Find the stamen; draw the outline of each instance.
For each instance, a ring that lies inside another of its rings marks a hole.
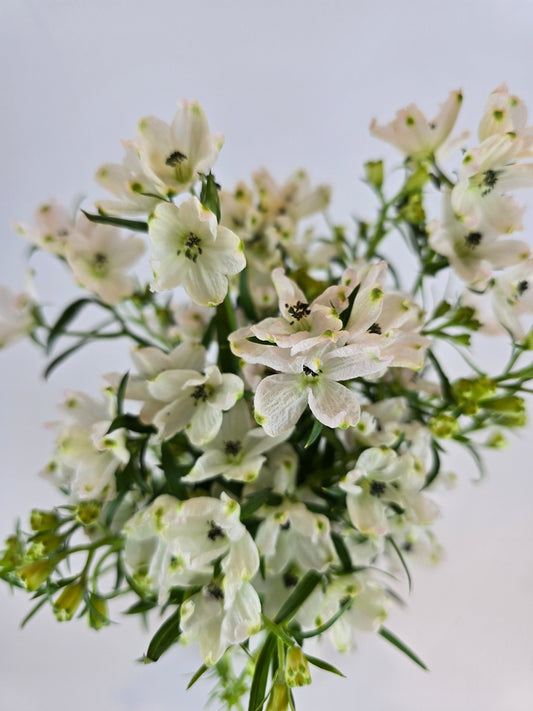
[[[291,305],[285,304],[289,314],[292,317],[297,321],[299,321],[303,318],[311,313],[308,303],[302,302],[298,300],[295,305]],[[293,321],[289,324],[291,325],[295,322]]]
[[[191,397],[198,402],[199,401],[205,402],[208,397],[208,393],[204,384],[196,386],[191,394]]]
[[[187,156],[178,150],[176,150],[168,156],[165,162],[166,165],[172,167],[178,165],[188,158]]]
[[[198,256],[202,254],[201,241],[199,237],[192,232],[190,232],[184,244],[185,248],[185,256],[194,263],[196,263]],[[180,253],[178,250],[178,255]]]
[[[528,290],[529,286],[529,284],[527,280],[523,280],[518,283],[517,287],[517,291],[519,296],[523,295],[524,292]]]
[[[465,241],[467,245],[472,248],[479,246],[482,240],[483,236],[480,232],[469,232],[465,237]]]
[[[498,172],[492,169],[489,169],[483,173],[483,184],[485,187],[481,194],[483,197],[489,194],[494,188],[498,180]]]
[[[218,538],[224,538],[225,534],[222,528],[216,524],[212,519],[209,523],[210,524],[210,528],[208,532],[207,536],[209,540],[214,541]]]
[[[215,599],[219,600],[223,600],[224,598],[224,594],[222,590],[216,583],[212,582],[207,586],[207,592]]]
[[[367,330],[368,333],[380,335],[382,334],[382,330],[380,326],[377,322],[374,322]]]
[[[370,494],[378,498],[382,496],[386,489],[386,485],[384,482],[376,481],[372,481],[370,487]]]
[[[242,443],[239,441],[226,441],[225,444],[225,452],[226,454],[234,457],[238,455],[242,449]]]
[[[306,376],[317,377],[322,371],[315,372],[310,368],[306,365],[303,365],[303,372]]]

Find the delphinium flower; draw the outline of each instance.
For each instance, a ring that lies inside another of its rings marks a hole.
[[[76,230],[69,236],[65,249],[65,256],[75,278],[80,285],[97,294],[101,300],[108,304],[114,305],[120,300],[133,294],[136,287],[136,280],[125,271],[138,260],[145,250],[145,243],[141,238],[131,235],[125,236],[114,226],[94,224],[81,216],[76,225]]]
[[[447,155],[468,135],[463,133],[460,138],[454,141],[447,141],[452,131],[462,104],[463,95],[459,89],[451,92],[434,119],[428,120],[416,105],[412,104],[397,112],[395,119],[387,125],[379,126],[374,118],[369,129],[374,136],[392,144],[406,156],[419,160],[437,158]]]
[[[468,284],[478,288],[484,287],[492,275],[493,270],[513,265],[529,257],[530,250],[527,244],[519,240],[504,238],[498,239],[499,233],[492,230],[490,226],[483,226],[474,218],[458,219],[452,208],[449,191],[445,189],[443,197],[443,216],[441,222],[434,221],[428,226],[430,231],[429,244],[438,253],[448,258],[450,264],[460,278]]]
[[[31,296],[27,293],[14,294],[11,290],[4,286],[0,286],[0,349],[12,342],[19,340],[31,332],[36,325],[36,320],[34,312],[36,305]]]
[[[198,640],[201,654],[208,665],[216,663],[227,647],[232,644],[243,642],[260,627],[260,603],[257,594],[249,581],[259,568],[259,557],[252,538],[239,519],[240,509],[236,502],[223,494],[221,498],[201,497],[180,501],[168,495],[159,497],[127,523],[125,528],[128,539],[128,560],[138,566],[131,571],[140,580],[144,570],[149,577],[146,583],[149,587],[158,588],[163,600],[167,597],[171,586],[178,584],[184,587],[197,587],[198,583],[202,585],[201,591],[192,595],[182,604],[180,624],[184,633],[184,641]],[[154,539],[162,539],[165,552],[154,567],[151,561],[143,560],[138,551],[147,544],[155,556],[161,548]],[[213,579],[215,562],[220,559],[222,576]]]
[[[96,206],[101,214],[110,215],[139,215],[150,214],[159,202],[167,199],[165,192],[160,192],[160,186],[153,178],[147,175],[143,169],[135,143],[131,141],[122,141],[125,152],[122,164],[107,163],[100,167],[95,176],[96,182],[115,197],[115,200],[100,200],[96,202]]]
[[[221,303],[225,297],[228,290],[228,277],[239,273],[245,266],[245,261],[240,240],[233,232],[217,223],[215,215],[201,204],[197,198],[193,196],[177,207],[172,204],[160,203],[149,223],[149,235],[152,247],[151,262],[155,277],[152,286],[155,291],[170,289],[182,285],[191,299],[199,305],[210,306]]]
[[[517,341],[525,337],[525,331],[519,317],[524,314],[533,314],[533,259],[528,259],[522,263],[507,270],[495,278],[492,288],[492,301],[494,313],[499,321],[513,336]]]
[[[244,482],[248,483],[256,479],[266,458],[263,454],[274,448],[288,436],[289,432],[277,437],[269,437],[262,428],[252,426],[252,421],[247,403],[241,400],[223,415],[222,424],[216,437],[201,448],[205,451],[196,461],[190,472],[181,480],[185,483],[202,481],[220,475],[225,479]]]
[[[56,201],[52,200],[40,205],[35,212],[33,225],[29,225],[18,222],[14,223],[15,228],[20,235],[36,246],[46,251],[62,256],[64,255],[66,245],[71,235],[76,230],[75,221],[65,208]]]
[[[198,103],[182,100],[170,126],[154,116],[148,116],[139,120],[138,131],[135,143],[143,170],[159,187],[159,192],[169,195],[182,193],[198,180],[199,174],[208,173],[218,157],[219,151],[223,144],[223,135],[211,133],[204,111]]]
[[[101,400],[97,400],[83,393],[74,391],[68,392],[62,407],[64,418],[62,422],[53,425],[58,431],[56,453],[44,472],[55,482],[68,488],[74,500],[90,499],[95,500],[110,500],[115,496],[116,490],[115,473],[119,467],[127,463],[130,456],[125,444],[125,431],[119,428],[108,434],[109,427],[115,415],[115,400],[113,394],[105,390]]]

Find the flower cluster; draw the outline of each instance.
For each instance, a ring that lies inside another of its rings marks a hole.
[[[0,287],[0,347],[27,334],[50,357],[46,375],[87,344],[114,339],[131,345],[125,372],[106,373],[100,399],[75,391],[66,393],[54,452],[43,473],[67,498],[56,510],[33,510],[28,530],[19,529],[8,538],[0,558],[0,578],[35,593],[37,610],[49,600],[59,621],[71,620],[78,611],[95,630],[107,625],[117,599],[129,598],[128,614],[165,615],[143,658],[154,662],[176,642],[197,643],[203,661],[191,684],[209,669],[219,675],[216,691],[230,708],[249,692],[249,710],[282,711],[294,703],[291,688],[311,683],[309,664],[339,673],[329,662],[309,655],[306,640],[325,635],[340,652],[350,650],[361,631],[375,631],[422,667],[424,663],[384,625],[390,608],[402,598],[390,582],[403,573],[410,588],[412,562],[436,563],[443,553],[431,527],[439,515],[438,490],[451,488],[455,477],[441,467],[449,441],[467,449],[481,468],[481,450],[505,445],[505,431],[526,424],[524,398],[533,367],[521,361],[533,347],[526,316],[533,313],[533,261],[528,244],[507,235],[522,228],[524,209],[509,192],[533,185],[533,137],[524,103],[503,85],[491,93],[479,124],[479,144],[458,155],[469,134],[450,139],[462,102],[461,91],[452,92],[432,122],[411,104],[386,127],[372,121],[371,132],[403,152],[405,178],[399,189],[387,195],[383,161],[365,164],[366,181],[378,200],[378,215],[351,228],[322,218],[331,198],[328,186],[313,187],[302,170],[280,185],[264,168],[230,192],[221,188],[212,171],[222,145],[197,102],[182,101],[170,126],[152,115],[140,120],[136,137],[123,142],[125,160],[100,167],[96,183],[112,196],[73,216],[55,200],[39,206],[32,225],[16,224],[18,234],[62,263],[85,292],[54,315],[33,293],[16,296]],[[493,328],[510,336],[510,356],[499,372],[489,375],[468,351],[477,330]],[[404,239],[415,268],[398,268],[387,256],[388,237]],[[470,370],[454,380],[444,356],[451,345],[463,354]],[[130,270],[147,251],[153,276],[149,282]],[[430,191],[441,193],[442,215],[427,217]],[[441,164],[456,156],[456,177],[452,179]],[[448,299],[437,297],[445,281]]]

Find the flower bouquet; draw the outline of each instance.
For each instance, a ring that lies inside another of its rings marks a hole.
[[[96,172],[96,181],[110,196],[72,215],[54,200],[38,207],[32,224],[16,224],[17,232],[30,243],[29,256],[41,249],[62,263],[85,293],[58,310],[40,302],[33,286],[19,296],[0,288],[0,345],[28,335],[48,358],[45,377],[88,344],[114,339],[131,344],[126,372],[106,373],[98,397],[73,390],[65,395],[54,453],[42,472],[63,496],[53,510],[34,509],[7,539],[0,555],[0,577],[9,585],[28,589],[34,602],[25,621],[48,604],[60,622],[82,617],[98,631],[120,612],[147,618],[156,627],[141,660],[154,663],[176,643],[196,643],[201,657],[189,687],[203,675],[215,677],[213,696],[229,707],[276,711],[296,706],[294,688],[311,683],[310,666],[341,674],[327,659],[329,644],[348,652],[360,630],[374,631],[424,669],[422,660],[384,624],[391,605],[403,603],[395,585],[403,576],[411,586],[411,561],[437,562],[442,550],[431,528],[439,512],[431,491],[452,486],[455,476],[441,466],[450,443],[466,449],[482,474],[482,450],[504,446],[506,431],[525,426],[524,393],[531,392],[533,332],[528,332],[523,315],[533,312],[533,262],[528,244],[507,235],[522,228],[523,208],[509,192],[533,183],[533,134],[523,102],[502,85],[490,95],[479,124],[478,145],[467,149],[468,134],[451,137],[462,102],[461,92],[453,90],[431,122],[412,104],[387,125],[371,124],[371,133],[398,148],[404,160],[388,177],[382,160],[366,162],[364,172],[377,216],[342,225],[329,216],[330,188],[313,185],[302,170],[280,185],[264,168],[230,192],[220,187],[212,170],[224,139],[211,131],[199,103],[182,101],[170,125],[151,115],[140,120],[135,139],[124,142],[124,162],[106,164]],[[488,373],[474,346],[477,331],[499,335],[508,342],[508,359],[497,373]],[[131,269],[148,250],[153,277],[145,281]],[[454,350],[465,361],[462,377],[453,377],[448,364]],[[308,639],[326,637],[320,659],[308,653]]]

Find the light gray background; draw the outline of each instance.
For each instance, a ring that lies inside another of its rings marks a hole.
[[[362,161],[394,153],[368,136],[369,119],[389,120],[396,109],[414,100],[431,115],[450,90],[462,86],[466,97],[460,127],[475,128],[487,94],[503,79],[533,107],[532,5],[526,0],[409,1],[249,2],[161,0],[0,0],[0,125],[1,157],[0,214],[2,253],[0,282],[17,289],[23,284],[23,245],[8,227],[12,218],[29,220],[36,204],[53,196],[68,203],[81,194],[97,197],[92,175],[101,162],[121,159],[119,139],[134,136],[137,119],[148,112],[170,121],[179,97],[198,98],[205,108],[212,127],[225,133],[226,143],[216,169],[217,178],[228,188],[264,164],[281,180],[296,167],[307,167],[315,180],[334,184],[334,215],[346,221],[352,213],[371,215],[372,199],[360,182]],[[458,490],[442,498],[444,518],[436,527],[448,557],[438,569],[415,571],[415,586],[408,612],[395,612],[387,624],[418,651],[432,669],[425,674],[378,638],[361,635],[358,653],[337,659],[348,681],[317,673],[312,687],[296,692],[299,708],[318,709],[335,699],[339,706],[377,711],[424,709],[432,711],[527,711],[533,706],[532,517],[531,427],[508,451],[491,456],[489,477],[480,485],[473,485],[474,469],[467,458],[450,461],[459,478]],[[81,711],[162,711],[202,709],[209,683],[185,694],[186,676],[200,664],[195,650],[175,650],[156,665],[143,667],[133,662],[146,648],[148,637],[131,618],[96,635],[83,621],[59,626],[46,609],[21,633],[17,625],[29,608],[26,596],[0,589],[0,708],[49,711],[71,707]],[[33,506],[58,503],[58,495],[36,475],[51,452],[52,435],[41,424],[56,417],[55,407],[67,387],[97,391],[101,372],[128,367],[126,351],[95,346],[67,364],[45,384],[37,379],[44,361],[28,344],[19,344],[0,354],[0,381],[2,410],[0,519],[2,532]],[[68,278],[45,255],[35,261],[42,273],[37,284],[42,298],[55,303],[75,292]]]

